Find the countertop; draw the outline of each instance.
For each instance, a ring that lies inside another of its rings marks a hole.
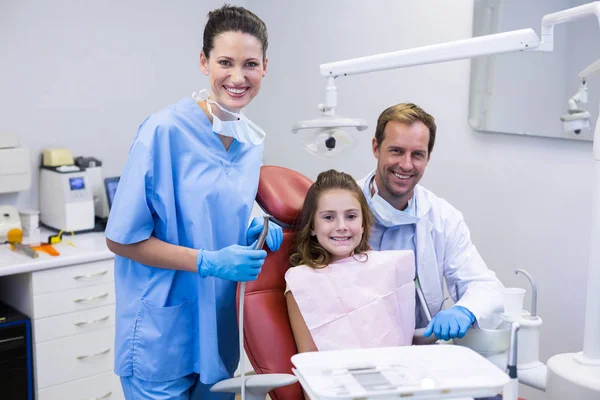
[[[61,254],[58,256],[51,256],[43,252],[38,252],[40,256],[34,259],[21,252],[11,250],[10,245],[4,244],[0,245],[0,276],[4,276],[25,273],[95,261],[106,260],[114,258],[114,254],[106,247],[105,237],[103,232],[95,232],[75,235],[72,240],[74,247],[66,243],[71,239],[71,235],[65,234],[62,242],[52,246]],[[41,238],[47,238],[52,232],[43,230]]]

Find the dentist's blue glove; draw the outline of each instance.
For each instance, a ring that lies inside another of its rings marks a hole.
[[[463,338],[467,331],[475,321],[475,317],[467,308],[460,306],[454,306],[450,308],[443,310],[436,314],[436,315],[428,325],[424,333],[424,337],[429,337],[433,332],[438,339],[449,340],[456,337]]]
[[[254,250],[255,243],[249,246],[232,245],[217,251],[199,250],[197,260],[198,273],[203,277],[212,276],[233,281],[251,281],[256,280],[266,257],[266,251],[262,250]]]
[[[281,227],[270,221],[269,222],[268,227],[268,231],[266,239],[266,243],[270,250],[274,252],[279,249],[283,239],[283,232]],[[247,232],[247,244],[254,243],[259,237],[264,225],[264,217],[256,217],[252,220]]]

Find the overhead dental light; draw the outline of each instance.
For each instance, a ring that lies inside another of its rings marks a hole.
[[[525,29],[515,31],[439,44],[417,48],[334,62],[320,65],[320,74],[326,78],[326,90],[325,103],[317,106],[322,115],[315,119],[299,121],[293,124],[291,133],[300,133],[302,147],[311,154],[323,158],[335,157],[354,148],[358,142],[358,138],[355,134],[354,128],[358,131],[365,131],[368,127],[366,121],[361,118],[348,118],[336,115],[335,110],[337,106],[337,89],[335,85],[335,79],[341,76],[355,75],[365,73],[474,57],[478,56],[530,50],[534,50],[540,45],[540,41],[532,29]]]
[[[587,103],[588,99],[587,93],[588,95],[587,81],[590,76],[600,71],[600,59],[598,59],[579,73],[579,78],[582,80],[580,86],[576,94],[568,100],[567,113],[561,116],[561,120],[563,123],[563,130],[566,132],[573,132],[576,134],[580,134],[582,130],[587,130],[591,129],[590,119],[591,117],[590,113],[582,108],[581,105]]]
[[[334,79],[336,77],[327,77],[326,98],[325,104],[319,104],[317,108],[322,114],[319,118],[308,120],[299,121],[292,125],[292,132],[295,133],[302,131],[301,145],[305,150],[314,155],[323,158],[334,157],[355,148],[358,141],[352,134],[346,132],[343,128],[356,128],[359,132],[368,128],[365,119],[359,119],[346,118],[335,114],[335,108],[337,105],[337,94]]]
[[[546,15],[542,18],[541,40],[532,29],[526,29],[427,46],[394,52],[324,64],[320,66],[321,75],[327,78],[327,88],[326,105],[320,108],[324,115],[309,123],[305,121],[294,124],[292,132],[309,127],[326,130],[339,129],[345,126],[332,124],[336,103],[334,79],[340,76],[344,76],[476,57],[521,51],[536,51],[549,52],[553,51],[553,34],[555,25],[574,21],[594,15],[600,23],[600,0],[591,3]],[[564,393],[570,398],[600,398],[600,386],[597,381],[600,370],[600,281],[600,190],[600,115],[594,133],[593,157],[595,161],[594,204],[592,215],[592,222],[585,320],[583,339],[583,352],[558,354],[549,359],[547,365],[542,365],[531,372],[530,376],[540,375],[541,388],[545,388],[548,400],[556,400],[565,398]],[[579,73],[583,83],[579,91],[569,102],[570,114],[584,120],[586,115],[579,105],[587,101],[586,78],[600,69],[600,60]],[[349,126],[354,126],[367,129],[363,120],[360,124],[348,122]],[[535,387],[532,382],[519,378],[520,382]]]

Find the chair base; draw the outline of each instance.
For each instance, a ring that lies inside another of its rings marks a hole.
[[[268,392],[276,388],[293,384],[297,382],[298,380],[296,376],[289,374],[260,374],[258,375],[250,375],[245,377],[245,384],[246,390],[245,394],[246,400],[264,400]],[[241,393],[242,382],[240,377],[236,377],[221,381],[213,385],[210,389],[211,392],[218,392],[233,393],[237,394]]]

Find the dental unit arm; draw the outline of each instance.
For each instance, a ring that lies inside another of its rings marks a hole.
[[[600,70],[600,58],[582,71],[579,75],[581,82],[577,93],[568,100],[567,113],[561,116],[561,121],[563,121],[563,128],[565,132],[572,132],[579,134],[582,129],[590,129],[590,120],[591,116],[589,112],[581,108],[581,104],[587,103],[588,99],[588,91],[587,82],[589,77],[599,72]]]
[[[327,120],[335,118],[335,109],[337,105],[337,91],[334,80],[339,77],[414,66],[513,52],[553,52],[553,40],[554,26],[592,16],[600,22],[600,0],[580,6],[549,14],[543,17],[541,29],[541,40],[532,29],[525,29],[386,53],[328,63],[320,65],[320,74],[326,78],[326,90],[325,103],[317,106],[324,116],[310,122],[312,128],[328,129]],[[600,241],[600,116],[593,136],[593,155],[595,162],[594,196],[585,321],[583,351],[579,353],[559,354],[548,359],[547,379],[537,379],[536,387],[547,392],[549,400],[569,398],[587,399],[600,398],[600,305]],[[579,74],[583,80],[600,70],[600,61],[597,61]],[[570,103],[570,107],[576,110],[586,97],[586,88],[581,90]],[[354,126],[361,130],[366,129],[366,123],[361,119],[354,124],[349,123],[345,126]],[[293,125],[293,132],[306,128],[304,120]],[[526,329],[521,325],[522,334]],[[522,370],[518,376],[523,376]]]

